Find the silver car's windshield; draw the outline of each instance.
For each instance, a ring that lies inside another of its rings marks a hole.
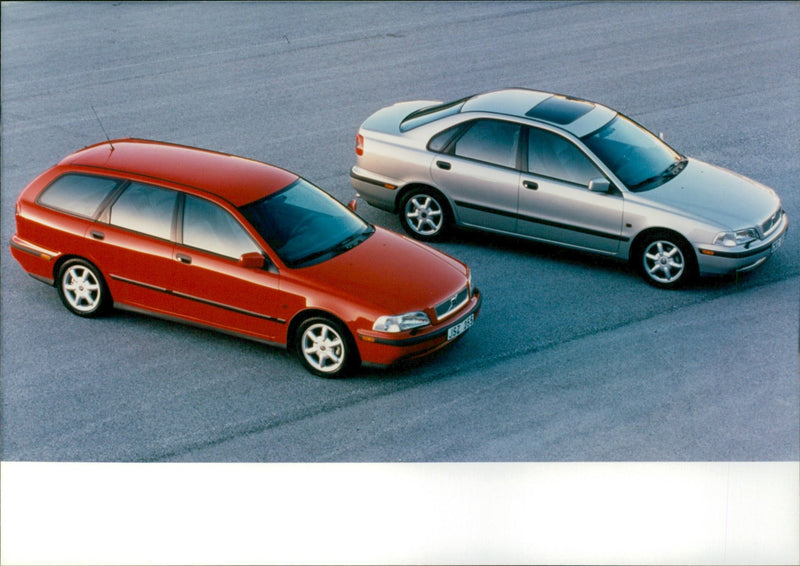
[[[356,246],[374,232],[373,228],[328,194],[303,179],[297,181],[264,199],[240,208],[241,212],[284,262],[291,267],[300,267],[326,260]]]
[[[644,190],[657,186],[678,174],[685,164],[685,159],[660,140],[658,137],[622,115],[617,115],[613,120],[595,132],[581,139],[631,191]]]

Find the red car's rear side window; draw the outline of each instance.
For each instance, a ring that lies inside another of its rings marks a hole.
[[[84,217],[93,218],[99,211],[101,205],[118,184],[118,180],[104,177],[78,174],[68,174],[58,178],[44,190],[37,200],[40,205],[56,209]]]

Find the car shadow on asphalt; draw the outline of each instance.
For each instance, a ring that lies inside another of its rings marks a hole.
[[[598,275],[605,274],[611,275],[622,274],[628,276],[633,284],[649,286],[642,278],[629,261],[585,251],[519,238],[513,236],[466,229],[456,229],[445,240],[433,245],[454,256],[465,256],[468,248],[482,249],[486,252],[517,256],[521,259],[528,258],[581,268],[587,268],[596,271]],[[729,274],[698,277],[683,287],[675,290],[663,290],[664,292],[709,291],[732,290],[752,280],[751,273]],[[582,270],[581,277],[586,274]]]

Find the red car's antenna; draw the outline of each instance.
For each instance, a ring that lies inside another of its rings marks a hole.
[[[110,146],[112,152],[114,149],[114,147],[108,135],[105,130],[101,121],[93,105],[91,107],[106,138]]]

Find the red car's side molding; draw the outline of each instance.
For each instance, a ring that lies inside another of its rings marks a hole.
[[[271,321],[281,324],[285,324],[286,320],[243,309],[229,305],[212,301],[177,291],[122,277],[111,273],[110,278],[115,280],[182,298],[194,301],[244,315]]]

